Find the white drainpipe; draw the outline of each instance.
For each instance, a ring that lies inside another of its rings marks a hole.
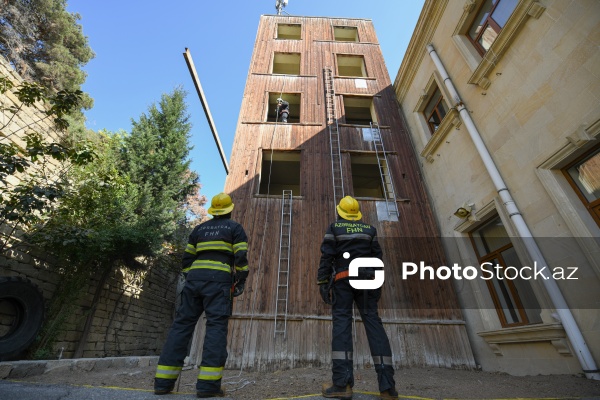
[[[523,240],[527,250],[532,260],[541,266],[548,266],[540,250],[506,186],[471,117],[447,73],[432,44],[428,44],[427,50],[433,61],[452,97],[456,107],[479,154],[519,235]],[[543,269],[544,277],[542,281],[552,301],[570,341],[574,348],[582,368],[588,379],[600,380],[600,373],[574,318],[556,282],[547,269]]]

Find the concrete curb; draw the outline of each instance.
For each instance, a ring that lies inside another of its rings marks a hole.
[[[19,379],[43,374],[52,371],[70,372],[73,371],[97,371],[106,370],[112,368],[135,368],[152,366],[157,365],[159,356],[131,356],[126,357],[89,358],[75,359],[49,360],[34,360],[16,361],[0,362],[0,379]]]

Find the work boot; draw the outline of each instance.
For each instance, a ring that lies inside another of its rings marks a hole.
[[[159,395],[163,395],[171,393],[174,389],[175,384],[177,380],[173,379],[155,378],[154,383],[154,394]]]
[[[349,384],[344,387],[337,386],[334,384],[330,385],[326,384],[323,384],[322,389],[322,396],[328,398],[337,398],[345,400],[350,400],[352,397],[352,389]]]
[[[207,392],[203,391],[197,391],[197,398],[204,398],[219,397],[223,397],[225,396],[225,392],[223,388],[218,389],[220,390]]]
[[[390,389],[380,392],[380,399],[386,400],[390,400],[392,399],[397,400],[398,398],[398,392],[394,389],[396,388],[390,388]]]
[[[172,392],[174,388],[174,385],[169,387],[159,388],[155,387],[154,390],[154,394],[157,395],[163,395],[168,394]]]

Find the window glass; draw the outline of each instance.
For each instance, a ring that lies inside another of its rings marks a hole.
[[[498,35],[490,25],[486,25],[486,26],[483,33],[480,37],[478,41],[478,42],[487,52],[495,40],[497,36]]]
[[[507,233],[500,218],[497,217],[472,234],[476,247],[477,252],[480,257],[497,250],[511,243]]]
[[[499,279],[495,275],[491,282],[495,290],[500,307],[499,308],[505,319],[507,324],[511,325],[521,323],[524,321],[518,311],[520,307],[515,298],[508,281],[504,279]],[[503,265],[499,259],[492,259],[491,261],[493,265]]]
[[[472,42],[475,46],[480,54],[484,55],[492,45],[510,17],[516,6],[519,0],[485,0],[481,5],[467,33]]]
[[[486,22],[489,15],[489,11],[490,11],[493,5],[492,0],[486,0],[480,10],[469,32],[470,37],[475,40],[481,31],[484,27]]]
[[[581,160],[563,169],[563,172],[578,195],[584,205],[589,212],[596,223],[600,226],[600,147],[593,150]]]
[[[501,0],[496,6],[493,12],[492,17],[497,24],[498,24],[500,28],[503,28],[507,21],[510,16],[514,10],[519,0]]]
[[[572,167],[568,169],[568,173],[576,184],[585,198],[590,202],[600,199],[600,149],[593,154],[583,160]]]
[[[428,104],[425,109],[425,113],[426,115],[430,115],[433,111],[437,104],[441,98],[441,93],[439,89],[440,88],[436,88]]]
[[[437,86],[425,108],[424,113],[425,117],[427,120],[430,130],[433,135],[437,130],[441,122],[448,112],[448,108],[444,101],[441,92]]]
[[[478,260],[486,272],[486,283],[495,306],[502,326],[514,326],[541,322],[541,308],[531,287],[529,280],[524,279],[528,274],[521,263],[504,226],[500,218],[496,217],[483,226],[470,234],[474,246],[478,256]],[[491,270],[492,276],[488,276]]]

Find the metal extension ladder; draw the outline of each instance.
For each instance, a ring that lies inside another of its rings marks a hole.
[[[327,122],[330,138],[330,147],[332,166],[333,187],[334,201],[334,208],[344,196],[343,178],[340,147],[338,124],[336,116],[334,81],[331,67],[326,67],[324,70],[324,76],[326,104]]]
[[[277,334],[283,334],[285,339],[287,328],[287,313],[289,285],[290,259],[291,234],[292,214],[292,190],[283,190],[282,199],[281,227],[280,234],[279,262],[278,267],[278,274],[276,296],[275,322],[274,337],[277,337]]]
[[[377,122],[371,122],[370,127],[373,139],[373,143],[379,168],[382,184],[383,193],[386,205],[386,209],[389,217],[394,217],[398,218],[399,214],[394,187],[385,150],[379,126]]]

